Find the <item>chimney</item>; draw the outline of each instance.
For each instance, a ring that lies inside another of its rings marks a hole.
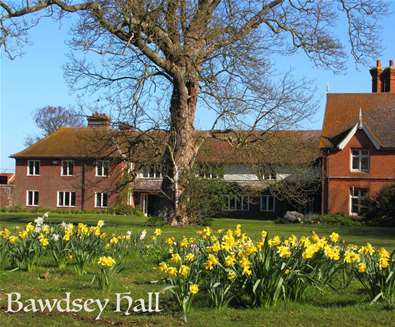
[[[372,92],[375,93],[380,93],[382,90],[382,83],[381,79],[382,71],[381,61],[377,59],[376,63],[376,67],[370,69],[370,73],[372,77]]]
[[[370,69],[370,73],[372,77],[372,93],[395,93],[395,70],[394,61],[392,60],[389,61],[389,66],[383,69],[381,65],[381,61],[377,59],[376,67]]]
[[[109,127],[110,125],[111,119],[104,113],[95,112],[90,116],[87,117],[88,125],[88,127],[92,128],[103,127]]]
[[[395,72],[394,61],[392,60],[389,61],[389,67],[385,70],[387,70],[387,92],[394,93],[395,93]]]

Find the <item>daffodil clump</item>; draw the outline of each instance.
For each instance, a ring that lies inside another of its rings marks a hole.
[[[308,286],[321,289],[325,287],[336,288],[339,282],[339,276],[345,276],[342,286],[347,284],[355,272],[362,278],[374,269],[373,276],[389,276],[394,269],[393,256],[383,249],[377,251],[369,244],[362,247],[346,244],[337,233],[333,232],[329,237],[322,237],[314,232],[310,235],[299,237],[292,235],[287,238],[276,235],[270,238],[264,230],[258,240],[252,240],[238,224],[235,229],[213,231],[209,226],[198,231],[196,239],[184,237],[177,241],[174,237],[167,238],[168,260],[160,263],[158,267],[170,285],[170,289],[180,306],[188,297],[190,286],[195,284],[207,294],[212,307],[219,308],[235,303],[251,306],[261,306],[274,305],[280,300],[300,300]],[[371,291],[377,296],[381,290],[375,289]],[[390,287],[394,290],[393,281]]]
[[[384,248],[375,248],[369,243],[366,244],[358,249],[359,263],[354,268],[355,274],[364,287],[368,291],[373,303],[379,300],[383,300],[390,304],[395,304],[395,251],[390,253]]]
[[[114,274],[120,270],[115,259],[113,257],[109,256],[102,256],[98,259],[97,263],[99,270],[95,275],[94,279],[96,280],[99,288],[103,290],[107,290],[111,289],[114,277]]]
[[[36,266],[40,258],[46,256],[52,257],[54,264],[57,268],[62,269],[69,265],[73,265],[77,273],[81,275],[86,273],[87,267],[97,264],[97,259],[105,254],[120,262],[124,261],[133,251],[137,251],[141,254],[147,254],[147,248],[162,249],[161,243],[161,229],[156,229],[153,235],[156,239],[154,247],[145,230],[140,233],[133,233],[129,231],[124,234],[108,234],[102,231],[104,220],[99,220],[96,225],[92,226],[82,223],[77,224],[65,223],[49,225],[45,222],[49,214],[45,214],[22,228],[18,226],[14,231],[4,228],[0,231],[0,267],[15,268],[30,271]]]
[[[6,228],[0,231],[0,240],[1,244],[0,257],[0,262],[3,265],[9,264],[11,267],[23,270],[32,271],[37,263],[39,257],[45,253],[49,243],[48,236],[50,232],[50,228],[48,224],[44,224],[44,220],[48,215],[44,213],[43,217],[38,217],[35,221],[28,224],[22,229],[18,226],[14,232],[12,232]]]

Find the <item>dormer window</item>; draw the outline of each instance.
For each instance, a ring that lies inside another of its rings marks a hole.
[[[39,176],[40,174],[40,161],[38,160],[28,160],[27,171],[27,175],[30,176]]]
[[[108,161],[104,160],[100,160],[96,161],[96,176],[100,177],[104,177],[108,176],[109,169],[109,165]]]
[[[61,163],[61,176],[72,176],[73,174],[74,163],[73,160],[62,160]]]
[[[365,149],[352,149],[351,152],[351,171],[356,172],[368,172],[369,170],[369,151]]]

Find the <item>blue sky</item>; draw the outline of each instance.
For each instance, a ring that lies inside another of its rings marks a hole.
[[[34,135],[39,134],[32,121],[32,112],[36,109],[48,105],[54,105],[67,106],[76,104],[76,96],[70,93],[63,77],[63,66],[67,61],[66,55],[69,50],[65,43],[68,37],[69,27],[67,22],[61,27],[50,20],[45,20],[37,27],[31,31],[29,35],[32,45],[25,47],[23,56],[11,61],[3,57],[1,58],[0,99],[0,171],[13,170],[15,165],[14,160],[9,158],[11,154],[24,149],[24,140],[27,135]],[[320,106],[317,112],[303,127],[309,129],[320,129],[324,112],[326,88],[329,84],[329,92],[370,92],[370,76],[367,67],[356,67],[351,58],[347,66],[347,70],[339,74],[316,67],[302,54],[291,57],[283,58],[279,61],[284,70],[292,69],[295,75],[315,80],[317,91],[317,96],[320,100]],[[381,56],[383,65],[387,65],[389,59],[395,59],[395,37],[394,30],[395,13],[384,19],[382,23],[383,27],[382,37],[384,50]],[[197,121],[200,125],[204,121],[204,117],[198,116]],[[391,2],[392,11],[395,11],[395,2]]]

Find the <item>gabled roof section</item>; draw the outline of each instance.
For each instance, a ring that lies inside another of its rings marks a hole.
[[[344,148],[352,138],[358,130],[363,130],[376,149],[377,150],[379,150],[382,146],[376,138],[369,129],[366,124],[363,123],[363,120],[362,109],[360,109],[359,116],[359,120],[349,132],[346,136],[337,146],[340,150],[343,150]]]
[[[358,128],[360,112],[363,120],[361,127],[373,143],[381,148],[395,148],[395,93],[349,93],[339,94],[333,93],[327,95],[327,101],[320,144],[320,148],[332,148],[337,147],[343,142],[346,137],[354,133]]]

